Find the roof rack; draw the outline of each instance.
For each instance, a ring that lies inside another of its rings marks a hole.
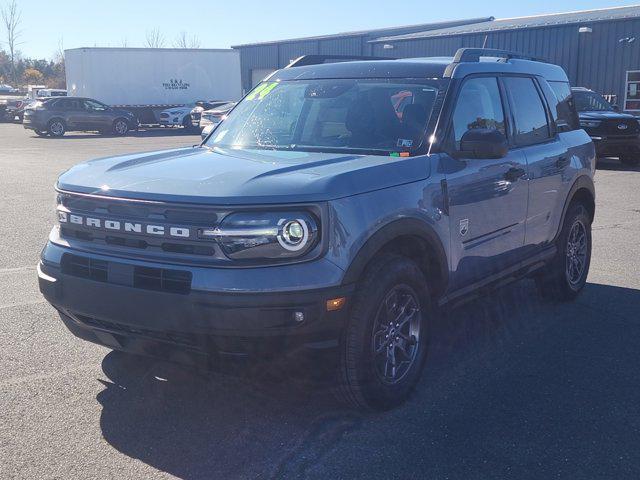
[[[515,59],[526,60],[547,63],[547,60],[532,56],[516,52],[501,49],[483,48],[459,48],[454,56],[452,63],[446,68],[444,76],[451,76],[453,69],[457,64],[467,62],[479,62],[481,57],[495,57],[502,58],[506,60]]]
[[[292,61],[284,68],[288,68],[321,64],[328,63],[333,63],[351,61],[360,61],[383,60],[395,60],[395,58],[386,57],[366,56],[336,55],[317,55],[304,55],[299,57]]]

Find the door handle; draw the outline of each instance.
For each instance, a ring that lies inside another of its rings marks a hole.
[[[556,162],[556,166],[559,168],[563,168],[565,167],[569,164],[569,160],[568,157],[564,156],[560,156]]]
[[[511,167],[504,175],[504,178],[510,182],[514,182],[525,175],[526,171],[522,168]]]

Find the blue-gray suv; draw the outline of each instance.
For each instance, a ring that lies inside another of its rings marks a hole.
[[[199,146],[88,161],[66,171],[57,182],[57,219],[38,264],[39,288],[75,336],[115,349],[208,366],[229,357],[309,350],[331,352],[336,364],[336,391],[352,405],[370,409],[388,409],[405,399],[417,382],[425,365],[430,324],[442,308],[522,277],[534,277],[543,296],[563,301],[575,298],[585,285],[591,254],[591,226],[595,209],[594,183],[595,151],[590,138],[579,126],[567,76],[560,67],[510,52],[482,49],[462,49],[451,59],[363,59],[305,56],[272,75],[250,92]]]

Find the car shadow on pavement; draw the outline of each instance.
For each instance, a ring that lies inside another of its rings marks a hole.
[[[597,170],[625,171],[636,171],[640,172],[640,165],[632,166],[623,164],[619,159],[615,158],[602,158],[597,160]]]
[[[590,283],[576,302],[562,305],[545,302],[537,295],[533,283],[527,279],[450,312],[433,324],[428,366],[420,385],[407,403],[390,412],[364,414],[344,408],[333,399],[328,383],[303,374],[323,367],[321,359],[304,366],[292,359],[250,367],[235,375],[201,372],[158,361],[112,352],[103,359],[104,389],[96,396],[103,408],[100,421],[104,439],[121,453],[181,478],[498,478],[508,473],[515,478],[549,478],[562,475],[568,478],[638,478],[638,455],[635,447],[640,439],[640,386],[636,369],[640,362],[640,290]]]

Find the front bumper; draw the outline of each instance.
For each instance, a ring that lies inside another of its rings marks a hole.
[[[100,281],[80,277],[65,271],[60,259],[74,251],[49,243],[44,250],[38,267],[39,287],[45,298],[60,312],[62,320],[72,333],[79,337],[114,349],[162,357],[192,364],[195,357],[199,364],[219,355],[271,354],[277,352],[305,349],[326,349],[336,347],[347,315],[349,300],[353,292],[353,286],[333,286],[296,291],[245,291],[241,292],[208,290],[206,286],[181,294],[135,287],[122,281],[128,264],[119,258],[81,254],[102,261],[106,258],[109,264],[109,275]],[[347,305],[338,311],[327,311],[326,300],[347,296]],[[210,269],[212,277],[224,275],[223,269]],[[268,267],[276,277],[279,267]],[[252,269],[246,269],[246,276],[252,275]]]
[[[640,136],[606,136],[590,135],[594,143],[596,150],[597,157],[629,155],[640,155]]]
[[[23,128],[33,130],[46,130],[47,128],[46,123],[41,121],[37,118],[26,116],[22,120]]]

